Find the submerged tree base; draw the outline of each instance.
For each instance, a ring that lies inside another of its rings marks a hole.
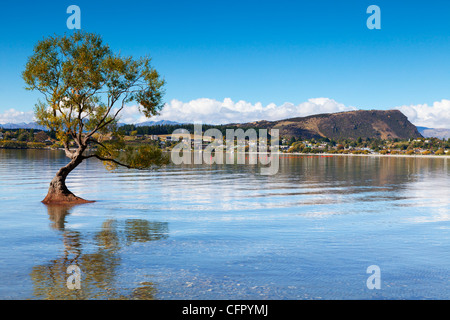
[[[42,202],[43,203],[47,205],[74,205],[79,204],[94,203],[95,201],[86,200],[76,196],[72,194],[68,195],[56,194],[48,194]]]
[[[74,195],[71,191],[68,190],[64,182],[65,178],[62,179],[58,176],[53,179],[51,184],[47,195],[42,202],[47,205],[75,205],[79,204],[92,203],[96,201],[91,201],[83,199]]]
[[[47,197],[41,202],[47,205],[74,205],[78,204],[91,203],[96,201],[89,201],[76,196],[67,188],[66,183],[66,177],[82,160],[77,159],[73,160],[67,165],[59,170],[59,171],[56,175],[52,180],[49,187]]]

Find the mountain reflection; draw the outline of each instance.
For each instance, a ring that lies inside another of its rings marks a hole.
[[[119,271],[121,263],[121,257],[119,252],[122,248],[137,242],[141,243],[166,239],[168,235],[168,223],[154,222],[138,219],[131,219],[121,222],[114,220],[106,220],[102,225],[99,231],[92,234],[86,234],[73,230],[65,229],[66,217],[70,212],[72,206],[47,206],[51,227],[61,233],[63,240],[63,255],[45,264],[33,267],[31,274],[34,290],[34,298],[39,299],[61,300],[72,299],[154,299],[155,290],[152,282],[142,282],[134,287],[125,287],[120,285],[120,276]],[[81,290],[69,290],[66,285],[68,280],[67,268],[72,265],[77,265],[81,270]]]

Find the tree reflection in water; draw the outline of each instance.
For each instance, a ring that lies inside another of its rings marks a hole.
[[[154,299],[155,290],[152,282],[142,282],[136,287],[123,287],[118,284],[118,276],[117,272],[120,266],[121,260],[119,252],[122,247],[138,242],[145,242],[166,239],[168,235],[168,223],[158,222],[151,222],[146,220],[136,219],[127,220],[122,223],[115,220],[108,220],[103,223],[101,229],[92,236],[95,246],[95,252],[86,254],[82,240],[90,236],[74,230],[65,229],[66,218],[73,206],[47,206],[49,218],[52,222],[51,226],[62,234],[64,249],[62,256],[45,264],[33,267],[31,274],[34,290],[34,298],[39,299],[61,300],[66,299]],[[67,278],[71,275],[67,274],[67,268],[72,265],[77,265],[81,270],[81,290],[68,290],[67,285]]]

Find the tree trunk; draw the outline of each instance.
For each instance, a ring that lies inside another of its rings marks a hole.
[[[51,181],[47,196],[45,198],[42,202],[45,204],[74,204],[89,203],[94,201],[88,201],[83,199],[76,196],[70,191],[68,189],[66,185],[66,179],[70,172],[71,172],[83,161],[82,150],[79,150],[73,157],[70,163],[65,166],[59,170],[55,177]]]

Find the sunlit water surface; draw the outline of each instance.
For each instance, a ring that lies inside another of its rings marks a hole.
[[[98,202],[72,207],[48,207],[39,202],[45,197],[49,182],[59,168],[68,162],[61,151],[0,150],[0,299],[450,299],[450,159],[353,157],[349,156],[325,157],[290,156],[281,159],[278,175],[260,176],[260,168],[252,165],[215,165],[169,166],[156,171],[121,170],[108,172],[101,163],[94,161],[84,163],[69,177],[68,186],[76,195]],[[68,290],[67,285],[67,267],[77,264],[81,271],[81,290]],[[366,282],[370,275],[366,271],[371,264],[379,266],[381,273],[381,289],[368,290]]]

